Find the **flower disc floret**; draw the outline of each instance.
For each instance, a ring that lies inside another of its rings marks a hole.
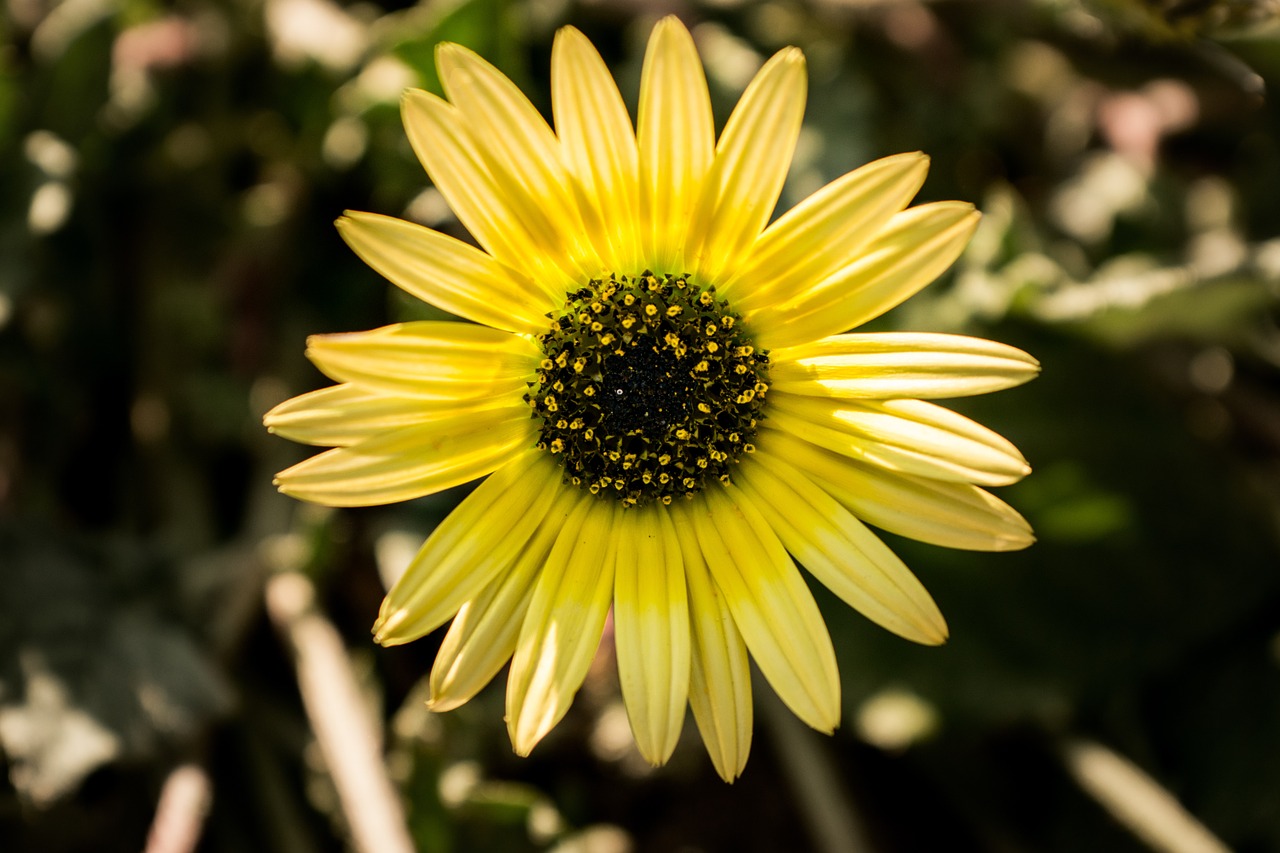
[[[751,452],[768,385],[768,356],[755,348],[737,316],[712,288],[698,289],[687,276],[657,275],[647,271],[637,276],[611,275],[567,295],[562,312],[539,340],[544,356],[526,399],[542,423],[538,446],[561,459],[566,480],[597,495],[611,496],[630,506],[694,495],[709,477],[729,484],[732,468],[742,454]]]

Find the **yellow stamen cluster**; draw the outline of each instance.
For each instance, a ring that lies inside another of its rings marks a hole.
[[[598,495],[613,495],[627,507],[696,493],[709,476],[729,483],[731,469],[741,454],[750,452],[768,387],[768,353],[754,349],[737,315],[710,289],[700,290],[685,277],[647,273],[632,277],[612,275],[567,295],[563,312],[540,339],[544,357],[526,399],[543,426],[538,447],[561,457],[567,480]]]

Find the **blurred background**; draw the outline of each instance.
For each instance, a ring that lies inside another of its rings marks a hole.
[[[0,851],[14,851],[569,851],[1280,851],[1280,109],[1280,27],[1276,0],[767,0],[595,0],[361,0],[6,0],[0,23]],[[743,778],[729,787],[716,778],[690,721],[671,765],[652,771],[632,749],[610,654],[601,655],[570,715],[527,761],[513,757],[502,721],[502,680],[460,711],[433,717],[421,701],[437,638],[381,650],[368,637],[386,577],[467,490],[385,508],[329,512],[276,496],[270,476],[309,452],[265,433],[260,416],[276,402],[327,383],[303,360],[304,336],[432,316],[359,263],[331,225],[346,207],[382,212],[463,234],[415,161],[398,120],[398,98],[407,85],[438,90],[432,45],[457,40],[490,58],[548,112],[550,43],[557,26],[578,25],[606,55],[634,112],[643,46],[654,19],[672,11],[690,25],[706,64],[719,123],[761,62],[782,45],[800,45],[810,61],[808,118],[782,208],[870,158],[922,148],[934,161],[920,200],[971,199],[986,215],[972,246],[945,279],[874,325],[978,334],[1024,347],[1045,365],[1036,383],[955,406],[1014,440],[1036,473],[999,494],[1028,516],[1041,540],[1027,552],[997,555],[956,552],[887,537],[935,595],[953,630],[946,647],[920,648],[885,633],[819,591],[844,678],[844,725],[830,739],[803,730],[758,684],[755,747]]]

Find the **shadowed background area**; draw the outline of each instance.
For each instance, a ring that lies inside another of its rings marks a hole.
[[[0,22],[0,800],[0,850],[25,851],[558,851],[1191,851],[1280,849],[1280,79],[1280,8],[1274,0],[1051,0],[918,3],[913,0],[506,1],[336,3],[331,0],[8,0]],[[736,785],[719,782],[689,721],[672,763],[655,772],[633,751],[608,638],[569,717],[525,761],[512,755],[503,722],[502,679],[457,712],[429,714],[423,682],[440,637],[382,650],[368,636],[384,586],[467,489],[380,509],[327,511],[276,496],[270,477],[308,452],[264,433],[261,414],[282,400],[326,383],[303,357],[305,336],[444,315],[397,292],[347,250],[331,223],[347,207],[399,216],[466,238],[410,151],[397,106],[404,87],[440,88],[431,60],[436,42],[459,41],[492,60],[549,115],[548,57],[555,28],[575,24],[601,49],[634,113],[644,41],[656,17],[674,11],[690,26],[706,65],[718,123],[768,55],[794,44],[809,58],[809,108],[782,209],[868,159],[919,148],[934,159],[920,200],[971,199],[986,216],[969,250],[942,280],[871,327],[970,333],[1024,347],[1044,364],[1033,384],[953,406],[1014,440],[1036,471],[999,495],[1028,516],[1040,542],[1014,555],[950,551],[886,536],[935,596],[952,629],[947,646],[920,648],[881,631],[816,587],[836,645],[844,689],[843,727],[830,739],[804,730],[759,682],[754,755]]]

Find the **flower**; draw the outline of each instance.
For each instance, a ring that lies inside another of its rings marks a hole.
[[[332,448],[277,475],[285,494],[338,507],[408,500],[487,476],[430,537],[385,599],[374,630],[380,644],[408,643],[452,620],[430,675],[431,708],[446,711],[471,699],[510,659],[506,718],[514,750],[525,756],[563,716],[584,679],[612,607],[619,681],[638,749],[653,764],[665,762],[676,745],[688,703],[716,769],[728,781],[742,772],[753,731],[748,652],[785,703],[809,725],[830,733],[840,720],[838,667],[825,624],[795,561],[854,608],[904,638],[931,645],[945,641],[946,624],[924,587],[865,524],[948,547],[999,551],[1030,545],[1030,528],[1015,511],[980,487],[1013,483],[1030,470],[1013,445],[980,425],[925,400],[990,392],[1024,383],[1039,371],[1031,356],[999,343],[943,334],[842,334],[903,301],[942,273],[964,248],[979,218],[971,205],[951,201],[905,208],[924,181],[928,160],[919,152],[884,158],[839,178],[770,224],[801,126],[807,79],[801,51],[785,48],[762,66],[716,140],[707,86],[693,40],[672,16],[656,24],[645,56],[636,129],[601,57],[577,29],[560,30],[551,53],[554,132],[515,85],[477,55],[455,44],[440,45],[436,60],[448,100],[411,90],[402,101],[407,134],[427,173],[483,250],[414,223],[351,211],[337,222],[341,235],[368,264],[409,293],[472,322],[409,322],[361,333],[312,336],[307,355],[338,384],[285,402],[265,417],[276,434]]]

